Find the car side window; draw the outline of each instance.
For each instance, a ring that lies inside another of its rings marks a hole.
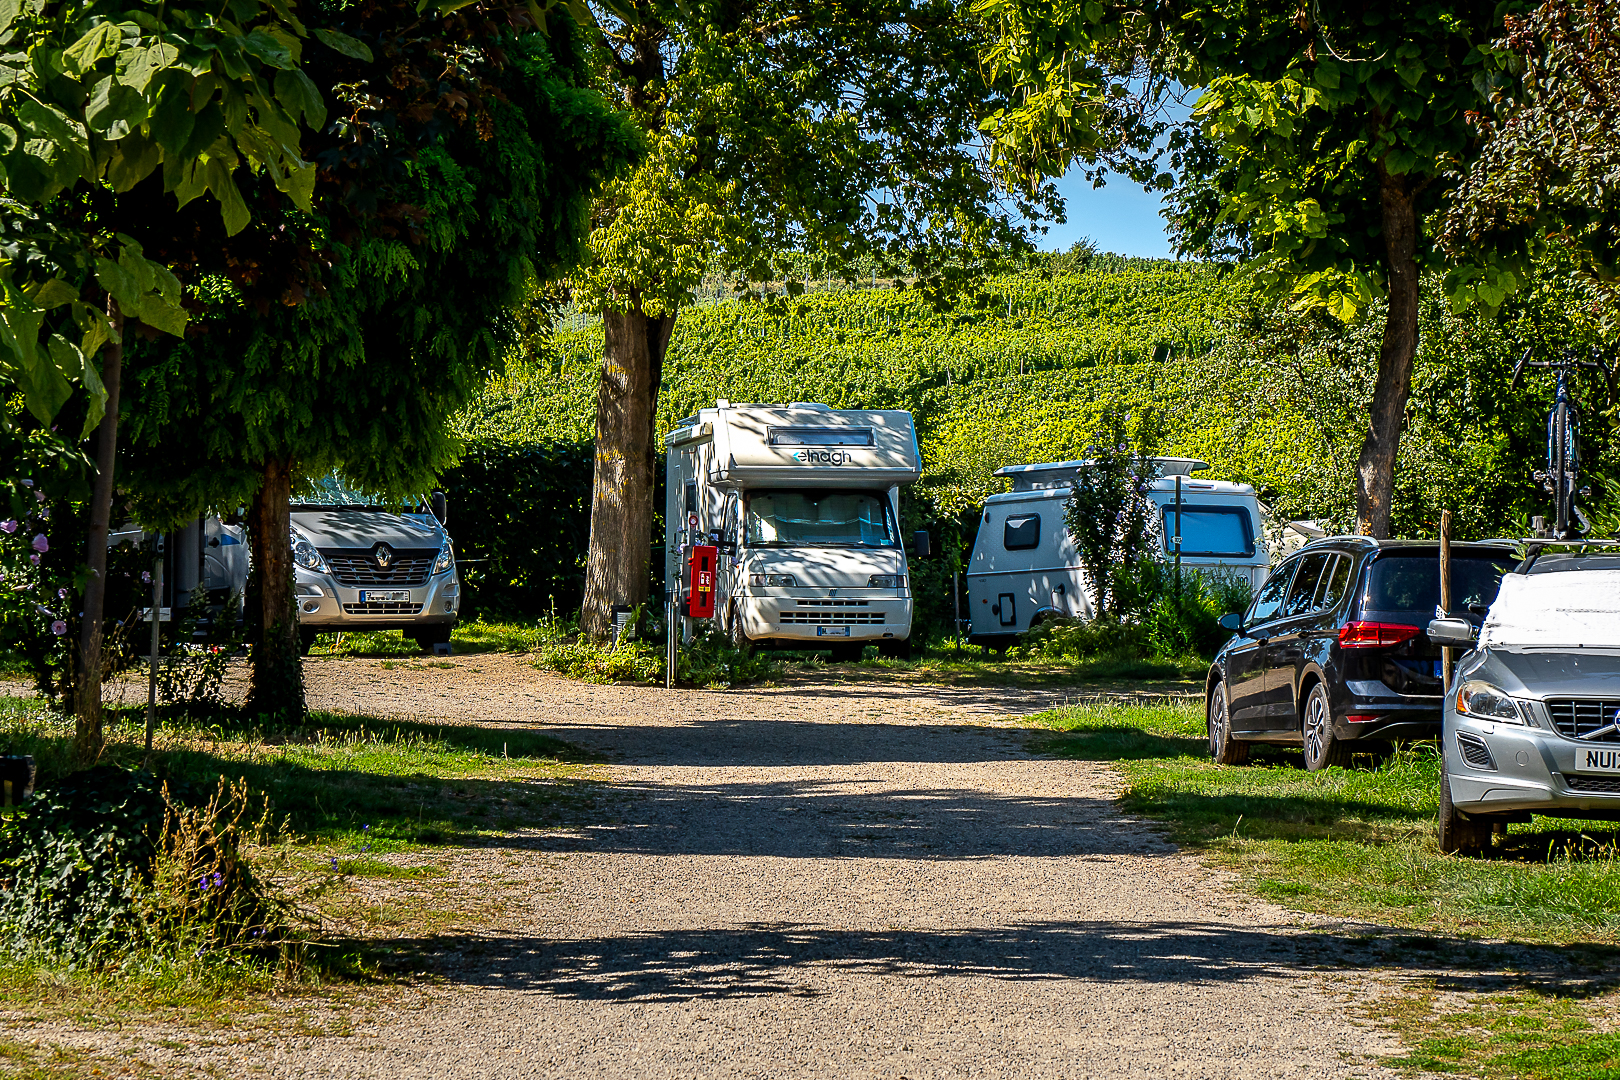
[[[1256,597],[1244,621],[1246,625],[1254,625],[1267,621],[1276,615],[1287,594],[1289,585],[1298,564],[1297,561],[1284,563],[1268,579]]]
[[[1320,610],[1329,610],[1335,608],[1347,592],[1351,573],[1355,560],[1351,557],[1343,554],[1336,556],[1334,564],[1323,573],[1319,586],[1315,609]]]
[[[1318,584],[1330,556],[1324,552],[1304,556],[1300,561],[1290,590],[1279,614],[1283,618],[1307,614],[1312,611]]]
[[[1004,549],[1009,551],[1034,549],[1040,545],[1040,517],[1035,515],[1008,517],[1004,527]]]

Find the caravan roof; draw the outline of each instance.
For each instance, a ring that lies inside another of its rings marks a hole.
[[[1091,464],[1089,458],[1066,461],[1005,466],[996,470],[993,475],[1010,479],[1013,483],[1012,492],[1019,492],[1066,488],[1079,470]],[[1208,469],[1208,463],[1198,459],[1179,457],[1156,457],[1151,459],[1159,465],[1161,474],[1160,483],[1168,481],[1173,487],[1175,476],[1191,477],[1192,473]],[[1219,490],[1241,493],[1253,492],[1249,485],[1235,485],[1220,481],[1197,480],[1183,482],[1185,490]]]
[[[903,410],[836,410],[820,403],[794,403],[786,405],[722,404],[703,410],[669,433],[665,442],[671,449],[712,441],[713,450],[709,465],[711,481],[829,487],[884,486],[916,482],[922,472],[912,415]]]

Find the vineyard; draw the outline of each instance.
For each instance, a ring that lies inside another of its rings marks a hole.
[[[1002,488],[991,473],[1004,464],[1081,457],[1105,413],[1119,411],[1163,453],[1204,458],[1216,477],[1253,483],[1279,516],[1349,524],[1352,470],[1359,447],[1383,318],[1378,307],[1347,328],[1320,314],[1293,312],[1257,301],[1244,278],[1205,265],[1106,257],[1080,273],[1031,272],[988,280],[979,293],[941,312],[916,290],[838,286],[759,301],[717,300],[683,310],[668,353],[658,413],[660,432],[713,401],[819,401],[841,408],[904,408],[915,413],[926,476],[906,500],[911,524],[935,528],[947,556],[972,540],[972,515],[985,496]],[[472,582],[475,596],[516,611],[577,608],[588,524],[591,444],[602,330],[599,320],[573,314],[525,342],[525,351],[458,422],[472,453],[445,481],[469,510],[457,531],[465,546],[492,560]],[[1537,390],[1506,394],[1506,373],[1519,338],[1536,336],[1568,302],[1544,288],[1500,322],[1453,316],[1437,304],[1429,308],[1398,480],[1397,525],[1408,534],[1428,534],[1443,505],[1456,508],[1465,535],[1496,535],[1534,509],[1524,478],[1536,450]]]

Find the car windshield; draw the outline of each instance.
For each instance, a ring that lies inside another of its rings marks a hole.
[[[1181,553],[1187,556],[1220,556],[1250,558],[1255,552],[1252,528],[1248,511],[1241,507],[1190,506],[1183,503],[1180,511]],[[1165,546],[1167,551],[1174,551],[1174,538],[1176,530],[1176,510],[1171,504],[1163,509]]]
[[[893,546],[894,542],[886,494],[858,491],[755,491],[746,498],[746,543],[751,546]]]
[[[1371,566],[1363,602],[1363,609],[1380,612],[1407,613],[1430,619],[1440,599],[1438,549],[1409,550],[1382,553]],[[1491,554],[1455,550],[1451,564],[1452,594],[1451,611],[1462,612],[1472,607],[1482,610],[1495,599],[1501,579],[1517,564],[1511,553]]]
[[[422,513],[427,501],[419,498],[397,501],[362,492],[350,486],[335,473],[307,480],[304,488],[291,499],[294,508],[307,510],[326,509],[360,509],[395,510],[403,509],[404,513]]]
[[[1480,646],[1581,647],[1620,647],[1620,569],[1600,567],[1578,573],[1546,572],[1507,575],[1486,619],[1480,638]],[[1531,570],[1541,570],[1540,561]]]

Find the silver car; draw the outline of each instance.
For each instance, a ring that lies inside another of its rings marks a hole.
[[[291,506],[291,539],[301,637],[306,653],[320,632],[400,629],[428,652],[447,645],[459,613],[461,598],[452,542],[445,528],[445,498],[436,492],[428,505],[397,510],[346,489],[330,477],[319,484],[316,491]]]
[[[1529,557],[1514,573],[1506,575],[1475,642],[1473,625],[1465,618],[1437,618],[1429,627],[1430,638],[1440,644],[1471,648],[1457,664],[1444,711],[1440,803],[1440,847],[1447,852],[1473,853],[1486,849],[1497,826],[1530,820],[1531,815],[1620,821],[1620,555],[1538,551],[1532,544]]]

